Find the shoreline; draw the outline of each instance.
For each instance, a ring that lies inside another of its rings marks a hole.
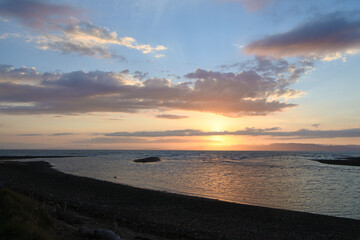
[[[65,205],[73,211],[98,220],[102,222],[115,223],[121,227],[145,234],[150,234],[159,238],[182,239],[303,239],[354,239],[360,237],[360,220],[349,219],[322,215],[234,203],[200,197],[185,195],[139,188],[83,177],[66,174],[52,168],[50,164],[44,161],[30,162],[20,162],[12,161],[0,161],[0,179],[4,181],[4,186],[49,204],[56,204]]]
[[[38,155],[40,156],[30,156],[24,155],[26,156],[0,156],[0,161],[6,161],[28,159],[35,159],[52,158],[66,158],[79,157],[83,157],[81,156],[60,156],[55,155],[45,156]]]

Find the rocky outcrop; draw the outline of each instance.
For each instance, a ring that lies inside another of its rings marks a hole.
[[[156,162],[160,161],[160,158],[158,157],[145,157],[147,158],[143,158],[134,160],[134,162],[139,163],[143,163]]]

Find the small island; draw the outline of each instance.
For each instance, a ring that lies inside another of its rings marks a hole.
[[[145,163],[156,162],[160,161],[160,158],[158,157],[147,157],[145,158],[137,159],[132,162],[141,163]]]
[[[328,160],[315,160],[321,163],[335,165],[355,166],[360,166],[360,157],[348,157],[344,159]]]

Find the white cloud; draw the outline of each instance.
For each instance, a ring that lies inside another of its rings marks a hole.
[[[27,36],[27,42],[36,42],[38,49],[47,50],[59,51],[63,53],[75,53],[88,56],[106,58],[118,58],[124,60],[126,59],[119,55],[108,47],[113,46],[121,46],[137,50],[145,54],[150,54],[154,53],[154,58],[160,58],[165,56],[157,52],[166,50],[166,46],[160,45],[154,46],[147,44],[138,43],[138,41],[129,36],[119,36],[115,31],[111,31],[105,27],[98,26],[90,22],[77,20],[84,12],[84,10],[64,5],[46,3],[41,1],[21,0],[5,0],[0,3],[0,15],[12,18],[19,20],[21,24],[35,31],[35,36]],[[21,35],[5,33],[0,36],[0,40],[11,36],[18,37]],[[45,34],[40,33],[46,30]]]
[[[15,37],[16,38],[21,37],[21,34],[17,33],[4,33],[0,35],[0,39],[5,39],[11,37]]]
[[[147,44],[139,44],[134,38],[128,37],[119,37],[115,31],[111,32],[108,28],[97,26],[89,22],[80,21],[73,24],[62,27],[60,32],[52,34],[43,34],[29,39],[29,41],[35,42],[41,50],[50,50],[59,51],[63,53],[69,53],[74,52],[83,55],[106,58],[115,58],[119,56],[113,51],[109,49],[109,46],[115,45],[122,46],[140,51],[144,54],[154,53],[160,51],[166,50],[167,48],[161,45],[155,46],[151,46]],[[163,54],[158,54],[154,57],[162,57]]]

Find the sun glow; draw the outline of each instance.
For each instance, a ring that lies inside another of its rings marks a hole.
[[[217,136],[216,137],[212,137],[208,140],[211,140],[213,142],[212,145],[218,145],[216,146],[222,145],[226,144],[225,143],[224,137],[220,136],[221,137]]]

